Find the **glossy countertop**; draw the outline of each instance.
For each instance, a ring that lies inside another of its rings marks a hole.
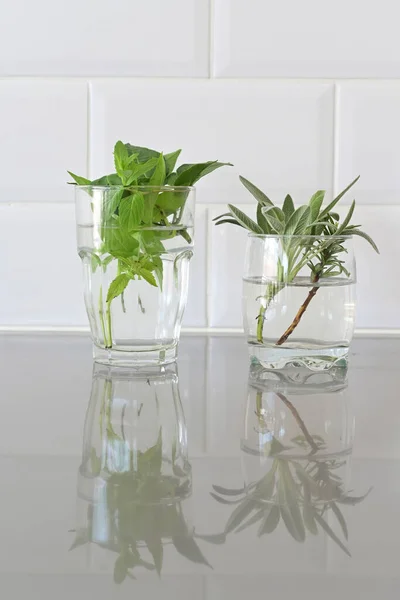
[[[93,370],[90,339],[83,335],[39,335],[5,334],[0,337],[1,402],[0,407],[0,599],[8,600],[115,598],[216,600],[269,597],[285,599],[381,598],[390,600],[400,598],[400,397],[400,339],[356,339],[352,345],[348,380],[340,372],[331,382],[328,377],[255,380],[242,336],[182,336],[177,369],[169,366],[164,373],[121,373],[101,367]],[[132,521],[138,500],[124,478],[146,458],[147,478],[162,431],[162,448],[170,446],[172,459],[156,469],[174,469],[162,482],[173,501],[162,497],[161,486],[141,498],[141,515]],[[113,421],[106,404],[111,397],[123,421]],[[271,458],[266,451],[273,443],[283,449],[281,457]],[[110,493],[110,469],[117,472],[116,496]],[[272,471],[277,492],[265,491]],[[136,535],[137,551],[129,549],[129,535]],[[155,440],[145,448],[157,425]],[[109,511],[116,515],[112,530]],[[167,485],[174,479],[173,493]]]

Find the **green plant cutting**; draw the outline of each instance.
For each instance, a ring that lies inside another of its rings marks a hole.
[[[276,279],[266,285],[266,291],[260,303],[260,309],[257,318],[257,343],[264,344],[264,324],[268,308],[272,301],[286,285],[290,284],[304,267],[308,267],[310,271],[310,291],[286,330],[276,342],[277,347],[284,344],[296,328],[312,300],[317,293],[321,284],[321,280],[341,275],[350,277],[343,259],[347,251],[345,245],[347,236],[360,236],[369,242],[375,251],[379,253],[377,246],[370,236],[360,229],[361,225],[351,224],[356,203],[354,199],[345,218],[341,221],[338,213],[333,210],[341,199],[358,181],[358,177],[331,201],[327,206],[323,206],[326,191],[319,190],[310,198],[309,202],[296,208],[291,195],[286,195],[282,207],[276,206],[267,195],[244,177],[240,177],[241,182],[257,201],[256,222],[235,206],[228,204],[229,211],[215,218],[216,225],[231,224],[241,227],[256,235],[269,235],[280,236],[285,258],[285,265],[279,259]]]
[[[120,295],[124,309],[123,294],[129,283],[133,280],[143,279],[153,286],[162,289],[163,281],[163,265],[160,256],[165,252],[164,241],[180,235],[189,245],[192,240],[182,220],[185,204],[191,187],[202,178],[220,167],[231,164],[212,161],[195,164],[183,164],[176,168],[181,149],[167,154],[151,149],[117,141],[114,148],[115,172],[93,180],[82,177],[68,171],[76,186],[84,186],[89,196],[93,196],[93,192],[96,187],[110,187],[110,192],[102,202],[100,231],[101,246],[92,253],[92,269],[94,273],[97,268],[106,269],[110,261],[117,261],[117,274],[107,290],[105,312],[104,310],[102,289],[99,300],[99,310],[106,349],[112,346],[111,302]],[[104,322],[104,311],[107,318]]]

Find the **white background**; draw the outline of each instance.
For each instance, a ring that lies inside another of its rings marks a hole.
[[[75,248],[73,190],[66,185],[66,169],[95,178],[112,166],[112,147],[117,138],[169,152],[183,147],[182,161],[220,160],[233,162],[236,167],[216,172],[198,186],[196,254],[192,264],[190,299],[184,322],[187,328],[239,328],[241,324],[241,278],[245,233],[232,228],[214,228],[210,219],[224,211],[228,201],[252,211],[252,199],[239,184],[238,173],[245,175],[279,202],[288,191],[299,201],[304,201],[319,187],[335,194],[360,173],[361,179],[354,193],[358,201],[356,220],[376,239],[382,253],[378,258],[362,239],[356,244],[359,280],[357,328],[387,333],[400,331],[398,256],[400,249],[400,38],[398,34],[399,9],[396,0],[339,0],[329,3],[313,0],[80,0],[0,0],[0,279],[1,285],[0,328],[86,328],[79,261]]]

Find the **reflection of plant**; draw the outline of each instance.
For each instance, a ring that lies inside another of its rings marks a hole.
[[[238,532],[259,522],[258,536],[271,533],[277,528],[281,518],[291,536],[298,542],[305,542],[307,531],[315,536],[320,526],[344,552],[350,556],[348,549],[331,528],[326,517],[331,509],[340,524],[345,540],[348,539],[347,524],[338,505],[355,505],[362,501],[368,494],[358,497],[347,495],[344,491],[343,481],[335,472],[344,465],[346,461],[335,459],[327,460],[309,459],[303,467],[299,460],[290,460],[282,458],[274,458],[270,469],[259,481],[239,490],[223,488],[214,484],[214,493],[210,494],[219,502],[225,504],[238,504],[226,523],[222,536],[204,536],[210,541],[222,542],[226,535],[234,531]],[[276,439],[272,441],[273,452],[279,452],[284,448]],[[227,497],[237,497],[228,501]]]
[[[72,549],[90,542],[117,554],[114,566],[114,582],[121,583],[128,577],[135,579],[132,570],[138,567],[154,570],[160,575],[163,563],[163,548],[166,543],[171,542],[177,551],[191,561],[210,566],[200,550],[186,521],[182,508],[182,502],[191,494],[191,468],[185,455],[180,452],[176,436],[168,453],[163,452],[163,430],[160,426],[156,443],[143,451],[138,448],[138,441],[133,434],[133,439],[126,435],[125,408],[122,408],[121,421],[117,428],[112,422],[113,382],[107,379],[104,384],[99,423],[101,434],[101,452],[99,456],[93,446],[90,452],[90,476],[94,478],[94,493],[86,514],[85,526],[78,529]],[[139,419],[143,407],[142,403],[136,412]],[[158,399],[155,391],[156,404]]]

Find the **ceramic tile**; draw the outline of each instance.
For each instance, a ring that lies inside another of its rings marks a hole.
[[[333,86],[329,84],[255,81],[198,81],[101,80],[92,82],[92,103],[91,174],[96,177],[113,168],[112,152],[115,141],[121,139],[137,144],[162,149],[166,152],[183,147],[182,162],[199,162],[216,159],[234,163],[235,167],[218,170],[198,184],[198,202],[243,203],[252,202],[252,198],[238,181],[238,175],[242,174],[270,193],[273,199],[281,199],[290,190],[298,201],[308,198],[319,188],[330,189],[332,185],[333,115]],[[162,97],[162,110],[158,109]]]
[[[215,0],[214,19],[214,72],[215,76],[243,77],[398,77],[400,73],[399,44],[397,33],[399,7],[391,0],[373,1],[367,4],[361,0],[354,0],[350,3],[343,0],[328,4],[313,0],[299,2],[295,0],[279,3],[268,0]],[[384,21],[385,27],[378,26],[380,15]]]
[[[3,295],[0,311],[0,324],[10,326],[63,326],[86,325],[87,321],[84,306],[80,262],[76,249],[74,204],[21,204],[12,205],[0,204],[2,231],[0,242],[0,254],[8,258],[0,262],[0,279],[6,291]]]
[[[353,195],[349,193],[347,203],[356,197],[358,202],[377,204],[400,204],[400,150],[398,142],[400,134],[400,116],[399,112],[400,86],[399,82],[357,82],[355,83],[342,83],[338,86],[337,101],[338,111],[337,128],[337,169],[338,191],[343,188],[358,175],[362,175]]]
[[[0,75],[99,76],[208,76],[208,57],[209,23],[208,2],[201,0],[148,0],[140,3],[127,0],[119,0],[111,6],[107,0],[89,0],[83,3],[78,0],[55,2],[48,0],[38,0],[34,3],[9,0],[4,0],[0,28]]]
[[[66,184],[68,178],[67,169],[84,175],[86,171],[87,119],[87,85],[83,82],[44,81],[22,80],[1,80],[0,85],[0,163],[2,174],[0,185],[0,202],[45,201],[54,202],[74,200],[72,190]]]

